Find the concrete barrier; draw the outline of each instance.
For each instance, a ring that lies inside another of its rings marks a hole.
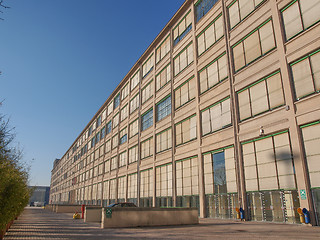
[[[93,207],[89,206],[85,208],[84,218],[84,222],[101,222],[102,220],[102,207]]]
[[[56,205],[54,208],[54,212],[59,213],[73,213],[77,212],[80,213],[81,211],[81,205]]]
[[[198,208],[102,208],[102,215],[101,228],[110,228],[127,227],[150,226],[157,226],[178,225],[197,224],[199,223],[198,212]],[[107,216],[106,211],[107,209],[111,209],[112,213]]]

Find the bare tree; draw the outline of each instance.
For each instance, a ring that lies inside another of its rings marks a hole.
[[[4,5],[3,1],[4,3],[4,0],[0,0],[0,9],[6,9],[11,8],[8,6]],[[2,12],[4,11],[0,10],[0,13],[4,13]],[[0,20],[4,20],[4,19],[0,17]]]

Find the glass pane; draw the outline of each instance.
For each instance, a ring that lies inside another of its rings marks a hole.
[[[245,60],[244,56],[243,43],[241,43],[239,44],[233,48],[233,55],[234,59],[235,71],[236,71],[243,67],[244,65],[245,67]]]
[[[284,104],[284,98],[283,93],[281,80],[280,73],[277,74],[267,79],[267,83],[269,99],[270,107],[271,109]]]
[[[259,29],[260,38],[261,40],[262,54],[264,54],[275,47],[275,43],[273,31],[272,25],[272,21],[269,21],[269,22]]]
[[[296,95],[297,98],[300,98],[314,92],[313,80],[312,79],[310,66],[309,62],[309,58],[304,60],[292,66],[292,70],[294,83]]]
[[[256,31],[247,38],[244,41],[245,56],[246,60],[246,64],[248,64],[260,56],[261,56],[261,52],[259,39],[259,35],[258,31]]]
[[[243,19],[248,15],[254,10],[254,2],[251,0],[237,0],[239,1],[240,11],[241,19]]]
[[[239,21],[240,23],[240,18],[239,11],[238,2],[235,2],[229,9],[229,15],[230,23],[230,27],[233,28]]]
[[[250,93],[252,110],[252,114],[255,115],[256,115],[265,111],[269,109],[268,104],[266,88],[266,85],[264,81],[255,85],[250,88]]]
[[[316,22],[320,20],[320,13],[319,15],[320,9],[320,1],[309,0],[305,0],[303,1],[299,1],[300,3],[301,10],[304,27],[305,28],[307,28]]]
[[[285,29],[286,37],[287,40],[291,38],[301,31],[303,30],[300,14],[299,12],[298,1],[296,1],[296,2],[284,11],[282,13],[284,24]]]
[[[249,95],[249,91],[248,89],[239,93],[238,94],[239,109],[240,115],[240,120],[242,120],[251,117],[250,102]]]
[[[316,91],[319,91],[320,89],[320,52],[318,52],[310,57],[311,64],[313,76],[314,81],[316,89]]]

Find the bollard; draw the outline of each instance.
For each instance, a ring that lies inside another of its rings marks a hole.
[[[237,219],[240,219],[240,209],[238,208],[235,209],[237,213],[236,217],[237,215]]]
[[[305,219],[305,223],[308,224],[310,223],[310,216],[309,211],[305,208],[303,208],[302,211],[304,215]]]
[[[300,219],[300,221],[301,223],[305,223],[305,218],[303,212],[301,208],[298,208],[297,211],[299,215]]]
[[[82,204],[81,208],[81,212],[82,212],[81,218],[84,219],[85,208],[85,204]]]
[[[241,208],[239,210],[240,212],[240,216],[241,220],[245,220],[244,212],[243,208]]]

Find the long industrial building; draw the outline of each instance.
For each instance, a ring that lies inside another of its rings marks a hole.
[[[62,157],[54,161],[51,179],[50,204],[89,204],[105,206],[114,202],[129,201],[145,207],[198,207],[200,217],[217,218],[237,218],[236,208],[244,208],[246,220],[300,223],[297,209],[301,207],[309,210],[312,225],[319,225],[320,217],[320,20],[320,0],[186,0],[183,4],[142,55]]]

